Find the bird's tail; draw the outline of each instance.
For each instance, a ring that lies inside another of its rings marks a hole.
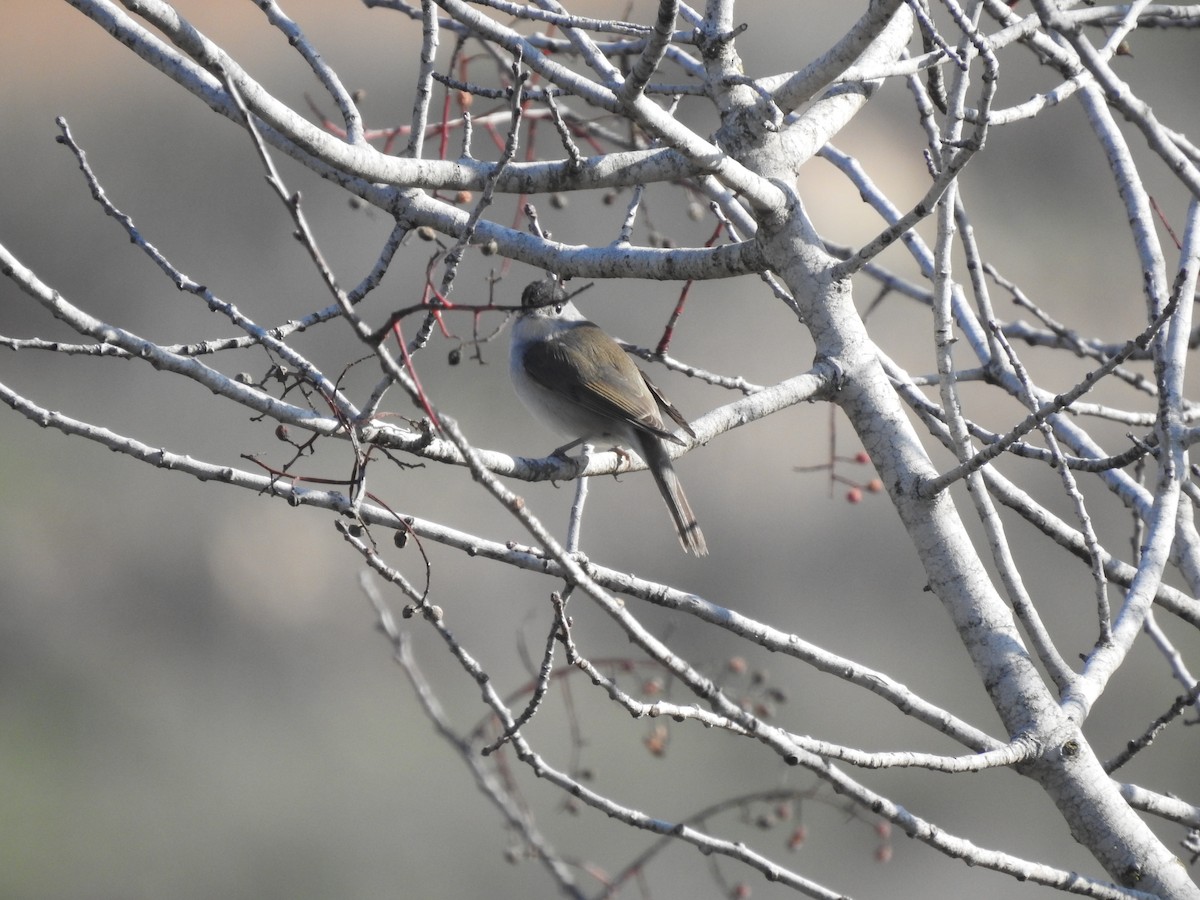
[[[681,543],[685,550],[699,556],[707,555],[708,551],[705,539],[687,499],[663,441],[656,436],[644,433],[639,435],[641,456],[646,461],[674,521]]]

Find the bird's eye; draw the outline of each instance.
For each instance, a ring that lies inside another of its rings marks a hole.
[[[553,307],[556,314],[561,314],[563,310],[564,306],[563,304],[557,304]]]

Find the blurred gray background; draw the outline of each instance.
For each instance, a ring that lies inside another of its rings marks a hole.
[[[2,410],[0,424],[0,896],[16,898],[317,898],[551,896],[553,887],[535,862],[505,863],[513,839],[424,717],[356,585],[359,562],[324,515],[146,467]],[[304,314],[330,302],[264,178],[246,135],[139,60],[65,3],[0,2],[6,24],[0,37],[0,241],[69,299],[104,319],[163,342],[232,335],[232,328],[174,289],[91,200],[72,156],[56,142],[55,115],[65,115],[113,200],[178,267],[265,324]],[[885,500],[847,504],[844,485],[792,469],[829,460],[830,414],[816,405],[725,435],[678,466],[715,553],[703,561],[682,556],[649,480],[637,475],[594,484],[584,541],[596,560],[678,585],[879,668],[996,734],[997,723]],[[1122,210],[1073,105],[997,132],[964,181],[987,257],[1060,316],[1115,341],[1140,321],[1140,290]],[[281,463],[287,450],[262,426],[196,388],[138,364],[2,352],[0,380],[48,407],[205,460],[242,465],[241,452]],[[814,784],[756,745],[676,727],[664,758],[645,752],[652,724],[630,723],[580,680],[571,693],[586,741],[578,759],[615,798],[669,820],[736,793]],[[718,834],[747,839],[807,875],[857,896],[894,896],[916,884],[924,897],[1041,897],[1050,893],[943,861],[925,847],[895,835],[891,862],[879,863],[873,821],[848,819],[828,791],[803,806],[808,843],[789,853],[790,822],[764,834],[734,814],[712,820]],[[986,845],[1097,874],[1042,794],[1005,771],[967,780],[892,771],[864,779],[920,814]],[[529,681],[521,644],[536,656],[549,626],[548,583],[434,549],[433,601],[507,694]],[[673,353],[702,366],[767,384],[807,368],[813,348],[755,279],[696,286]],[[351,88],[363,88],[369,126],[407,122],[418,29],[401,16],[346,0],[290,0],[285,5]],[[791,730],[869,748],[958,752],[832,678],[749,653],[749,670],[786,694],[776,713]],[[536,456],[555,446],[509,392],[506,335],[482,349],[485,364],[448,365],[444,339],[419,360],[426,388],[479,445]],[[177,6],[287,103],[321,97],[316,81],[252,2],[212,0]],[[741,9],[750,27],[738,44],[752,76],[798,67],[854,19],[859,3],[756,3]],[[923,190],[919,128],[896,84],[836,141],[860,157],[898,204],[913,203]],[[354,285],[374,260],[390,222],[281,160],[342,285]],[[516,522],[486,502],[464,471],[407,473],[376,466],[371,487],[397,509],[517,540]],[[566,857],[617,871],[650,840],[588,813],[565,810],[562,797],[520,771],[524,795]],[[1139,36],[1123,68],[1168,123],[1195,129],[1197,54],[1183,37]],[[1177,693],[1156,655],[1140,647],[1094,716],[1098,752],[1112,755]],[[1087,574],[1018,529],[1013,541],[1070,656],[1089,647]],[[593,287],[581,305],[615,334],[651,344],[676,298],[675,284]],[[879,227],[830,167],[815,160],[800,179],[812,216],[834,241],[863,242]],[[634,603],[647,622],[699,666],[760,700],[752,675],[728,677],[726,660],[747,650],[724,634]],[[418,656],[460,729],[482,717],[476,691],[427,629],[415,627]],[[1195,735],[1176,727],[1125,774],[1153,789],[1194,788]],[[874,314],[889,353],[916,372],[932,369],[926,313],[895,299]],[[718,896],[707,859],[675,846],[645,874],[652,897]],[[538,206],[559,239],[611,240],[625,206],[575,196],[564,211]],[[430,247],[413,242],[366,311],[375,320],[414,300]],[[70,340],[71,333],[0,281],[0,334]],[[579,602],[573,612],[590,657],[626,659],[630,647],[600,615]],[[557,766],[573,759],[561,695],[555,695],[529,732]],[[297,343],[331,374],[361,352],[337,325]],[[731,399],[724,393],[663,373],[654,376],[691,417]],[[700,244],[708,233],[651,191],[645,212],[661,230]],[[1005,68],[1001,105],[1054,83],[1028,60]],[[561,533],[571,492],[539,484],[521,490]],[[346,477],[349,454],[327,441],[305,468],[318,477]],[[467,303],[485,300],[481,277],[492,262],[472,262],[454,295]],[[1148,178],[1176,225],[1186,200],[1148,165]],[[733,865],[717,863],[728,882],[746,879],[757,898],[788,894]],[[497,297],[511,303],[536,272],[515,266]],[[1016,413],[1005,406],[976,416],[999,428]],[[220,363],[262,374],[262,355]],[[347,376],[358,391],[376,377],[367,364]],[[391,558],[415,578],[421,569],[408,550]],[[839,422],[839,452],[851,456],[859,446]],[[1042,356],[1040,374],[1053,388],[1058,361]],[[871,470],[844,464],[838,473],[866,482]],[[1058,509],[1053,480],[1034,478]],[[902,251],[885,261],[910,273]],[[1081,370],[1066,363],[1061,386]]]

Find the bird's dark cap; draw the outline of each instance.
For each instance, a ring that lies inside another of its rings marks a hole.
[[[530,283],[522,292],[521,305],[523,309],[527,309],[550,306],[567,302],[568,293],[558,280],[551,278],[547,278]]]

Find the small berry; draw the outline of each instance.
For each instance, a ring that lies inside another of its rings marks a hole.
[[[800,848],[806,842],[807,834],[806,826],[802,825],[798,825],[793,831],[787,843],[788,849],[794,851]]]
[[[665,725],[656,725],[645,739],[644,743],[647,749],[653,756],[660,757],[664,756],[666,752],[669,738],[669,733]]]

